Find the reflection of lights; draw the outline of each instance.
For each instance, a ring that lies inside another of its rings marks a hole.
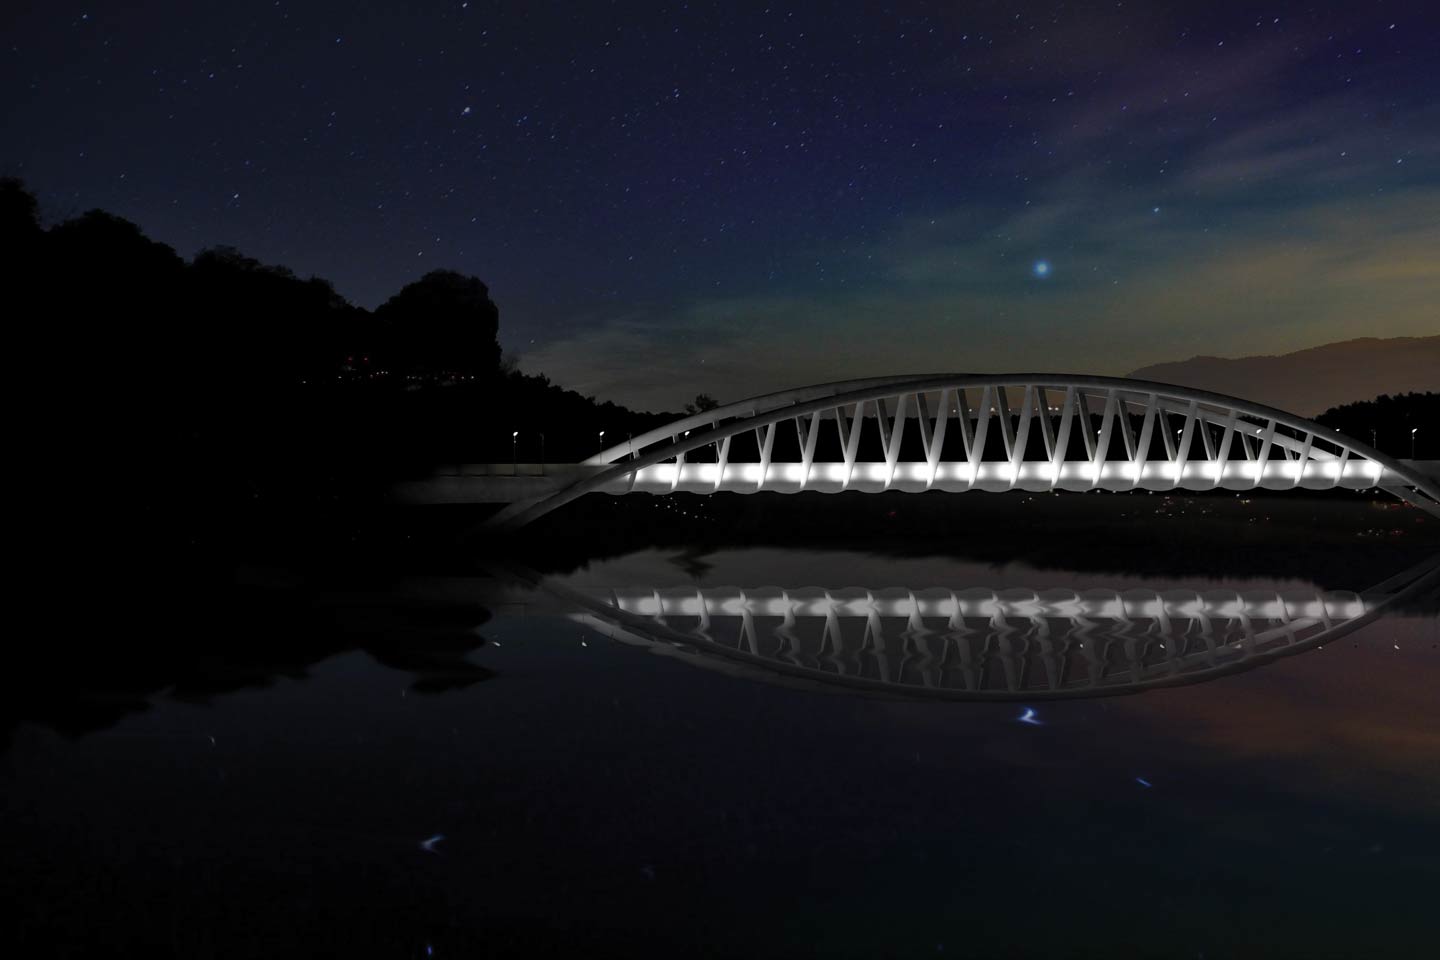
[[[576,590],[558,586],[557,595],[578,608],[567,616],[614,639],[667,647],[692,643],[697,651],[747,649],[759,657],[750,668],[845,687],[897,689],[920,696],[959,700],[1047,696],[1079,697],[1166,684],[1178,677],[1198,681],[1327,644],[1370,621],[1374,614],[1416,585],[1431,584],[1440,564],[1432,558],[1411,581],[1408,573],[1394,582],[1410,584],[1398,593],[1363,597],[1353,592],[1289,591],[1269,593],[1114,590],[952,588],[684,587],[634,586]],[[1128,665],[1113,661],[1104,673],[1062,676],[1048,670],[1048,652],[1016,649],[1001,642],[1015,621],[1046,622],[1056,651],[1081,643],[1089,652],[1093,630],[1107,622],[1146,632],[1154,645],[1123,652]],[[924,674],[905,678],[901,663],[911,651],[857,645],[858,632],[844,628],[861,618],[874,636],[888,635],[902,621],[909,632],[917,622],[990,623],[991,629],[946,637],[946,651],[928,650],[942,662],[965,663],[964,675]],[[822,648],[791,644],[766,652],[766,623],[782,621],[799,636],[823,619],[827,636],[850,638]],[[878,657],[879,678],[835,677],[835,667]],[[1049,725],[1021,700],[1010,721],[1034,726]],[[1185,640],[1204,630],[1215,644],[1191,649]],[[693,512],[662,501],[656,507],[691,517]],[[1132,772],[1132,782],[1147,790],[1159,785]],[[998,687],[1001,672],[1020,681]]]
[[[444,835],[440,834],[436,834],[425,840],[421,841],[419,845],[422,850],[429,853],[438,853],[436,846],[439,842],[445,839]]]
[[[1041,721],[1038,718],[1034,709],[1026,707],[1021,715],[1017,718],[1017,722],[1024,723],[1031,725],[1041,725]]]
[[[1147,780],[1141,777],[1136,777],[1135,779],[1137,783],[1143,787],[1148,788],[1152,788],[1153,784]]]

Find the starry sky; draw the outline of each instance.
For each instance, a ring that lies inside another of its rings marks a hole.
[[[445,267],[481,276],[501,309],[501,344],[526,369],[605,399],[671,410],[702,389],[724,400],[805,383],[894,372],[1048,370],[1109,374],[1194,355],[1279,353],[1357,336],[1410,336],[1440,333],[1440,8],[1428,2],[1302,3],[614,2],[263,2],[251,3],[5,3],[0,14],[0,174],[21,176],[39,196],[47,223],[99,206],[130,219],[186,256],[219,243],[330,281],[351,301],[370,308],[428,270]]]

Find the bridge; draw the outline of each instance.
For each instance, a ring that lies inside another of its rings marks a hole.
[[[1197,683],[1248,670],[1333,643],[1394,610],[1431,609],[1440,596],[1440,556],[1433,556],[1361,592],[1297,588],[1281,590],[1195,590],[948,587],[926,588],[727,587],[577,586],[512,568],[506,576],[548,599],[555,611],[610,638],[725,674],[787,685],[911,699],[1029,701],[1107,696]]]
[[[588,493],[625,494],[887,491],[1150,491],[1379,489],[1440,517],[1440,470],[1437,464],[1397,460],[1305,418],[1232,397],[1165,384],[1117,378],[1043,374],[941,374],[844,381],[771,394],[697,413],[604,450],[579,465],[476,465],[455,474],[401,487],[399,499],[423,502],[495,502],[507,504],[489,522],[494,529],[516,529]]]

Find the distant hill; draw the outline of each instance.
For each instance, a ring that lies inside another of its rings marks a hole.
[[[1283,355],[1230,358],[1199,356],[1183,361],[1156,364],[1133,371],[1130,377],[1209,390],[1272,406],[1303,416],[1313,417],[1329,408],[1356,401],[1373,399],[1379,395],[1440,390],[1440,336],[1381,339],[1362,338],[1328,344]]]

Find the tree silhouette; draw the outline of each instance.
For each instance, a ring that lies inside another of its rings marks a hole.
[[[40,232],[37,201],[34,196],[26,191],[22,182],[14,178],[0,178],[0,234],[6,238],[7,244],[19,244],[27,241],[34,242]]]
[[[1440,407],[1440,392],[1412,393],[1393,395],[1383,394],[1373,400],[1354,402],[1329,409],[1315,418],[1317,422],[1394,457],[1410,458],[1412,448],[1412,429],[1417,431],[1413,438],[1416,459],[1433,459],[1440,456]]]
[[[714,398],[707,394],[701,393],[696,396],[693,401],[685,406],[685,412],[692,415],[713,410],[721,406]]]
[[[348,352],[372,349],[373,331],[367,329],[362,313],[343,301],[327,281],[316,278],[302,280],[287,268],[267,266],[226,246],[201,251],[191,265],[188,279],[197,321],[216,334],[203,361],[209,369],[224,368],[231,383],[278,386],[334,376]]]
[[[97,209],[45,228],[34,197],[17,179],[0,180],[0,245],[7,271],[6,303],[13,378],[47,415],[22,417],[17,432],[38,464],[96,466],[99,472],[63,469],[47,491],[75,504],[124,504],[108,514],[119,521],[164,515],[177,524],[226,516],[240,503],[374,501],[396,476],[429,474],[439,464],[508,459],[518,429],[521,456],[536,457],[542,432],[550,460],[589,457],[601,429],[616,437],[645,431],[673,414],[640,414],[501,366],[497,307],[480,279],[445,269],[427,274],[371,312],[348,303],[323,278],[305,278],[223,246],[204,250],[188,263],[170,247],[147,238],[137,225]]]
[[[477,278],[447,270],[437,270],[408,285],[378,308],[375,313],[383,337],[387,362],[401,373],[415,375],[493,378],[499,370],[501,352],[498,339],[499,312],[488,294],[488,288]]]

